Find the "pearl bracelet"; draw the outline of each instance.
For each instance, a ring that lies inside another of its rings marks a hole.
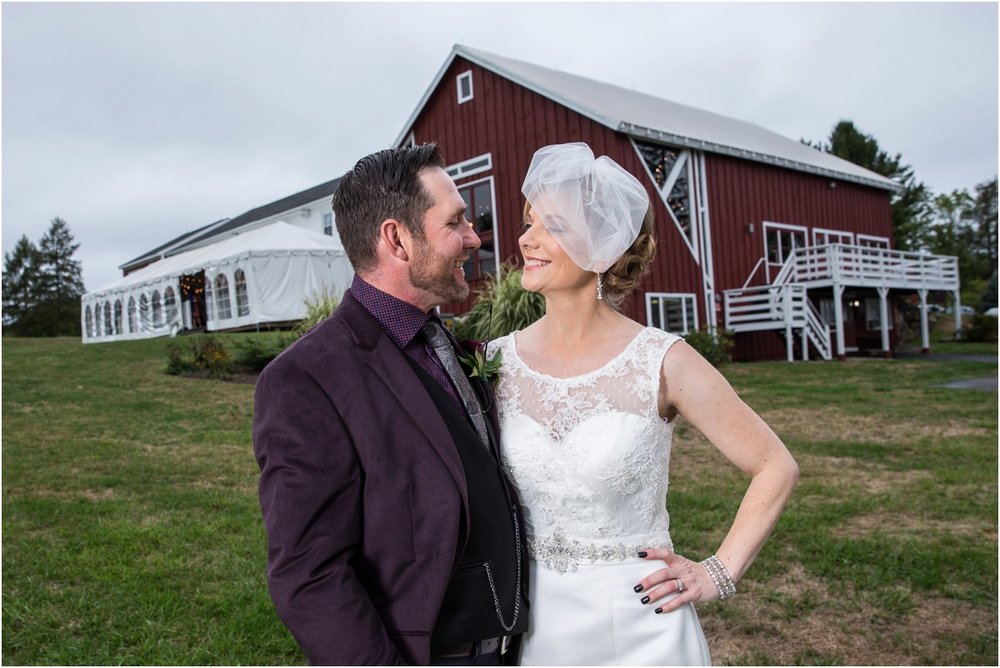
[[[722,562],[715,554],[701,562],[717,587],[720,596],[720,600],[725,600],[736,594],[736,587],[728,570]]]

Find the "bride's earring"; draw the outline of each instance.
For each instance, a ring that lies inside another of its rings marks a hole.
[[[603,280],[602,275],[599,271],[597,274],[598,281],[597,279],[597,297],[598,301],[603,300]]]

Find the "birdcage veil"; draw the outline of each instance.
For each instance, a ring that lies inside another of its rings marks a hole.
[[[649,205],[648,195],[637,179],[608,157],[595,158],[591,148],[582,142],[546,146],[535,152],[522,186],[522,192],[536,214],[559,245],[576,264],[587,271],[604,272],[618,260],[637,238]]]

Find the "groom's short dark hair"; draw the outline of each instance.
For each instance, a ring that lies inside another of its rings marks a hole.
[[[416,238],[424,239],[422,223],[424,214],[433,204],[431,196],[423,187],[419,179],[419,171],[427,167],[445,168],[446,164],[436,144],[430,143],[412,147],[402,147],[382,150],[362,158],[341,180],[332,202],[337,230],[348,257],[356,271],[373,269],[377,261],[377,239],[380,226],[386,219],[396,219],[405,225]]]

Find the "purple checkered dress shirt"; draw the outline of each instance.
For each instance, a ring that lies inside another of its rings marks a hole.
[[[376,288],[356,275],[350,288],[351,293],[378,321],[389,336],[399,348],[440,384],[458,406],[465,410],[458,392],[420,331],[431,318],[440,321],[436,313],[425,313],[414,306]]]

